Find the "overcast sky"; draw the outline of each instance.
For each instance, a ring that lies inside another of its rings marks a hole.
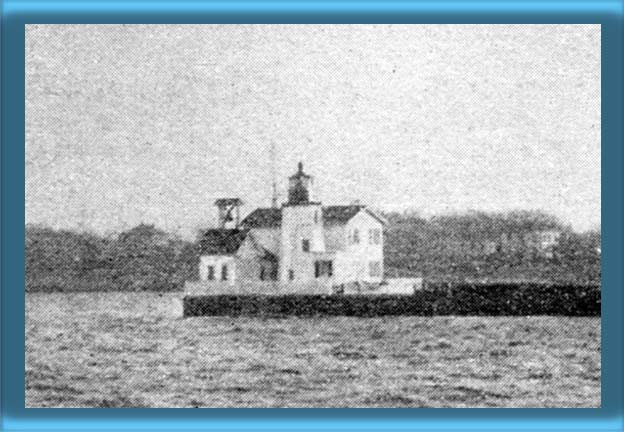
[[[314,198],[329,204],[349,203],[357,199],[379,209],[415,209],[426,215],[468,210],[503,211],[514,209],[542,209],[583,231],[600,225],[600,27],[596,25],[197,25],[36,25],[27,25],[26,222],[113,233],[145,221],[184,235],[214,223],[213,199],[238,195],[245,203],[244,212],[271,204],[270,142],[277,146],[276,170],[282,202],[285,195],[285,178],[296,170],[296,162],[302,159],[306,171],[315,177]]]

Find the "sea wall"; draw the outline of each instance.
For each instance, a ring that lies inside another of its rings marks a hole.
[[[432,289],[417,291],[411,295],[358,294],[350,295],[229,295],[185,296],[184,301],[184,316],[356,316],[365,317],[395,315],[416,315],[420,316],[445,315],[503,316],[550,315],[573,316],[600,316],[601,310],[600,285],[590,285],[492,284],[484,285],[465,284],[452,286],[439,286]]]

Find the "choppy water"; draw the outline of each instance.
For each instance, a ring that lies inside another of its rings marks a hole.
[[[475,407],[596,407],[600,405],[600,318],[534,317],[413,317],[357,318],[347,317],[274,319],[207,317],[181,319],[172,294],[137,293],[27,294],[26,323],[26,407]]]

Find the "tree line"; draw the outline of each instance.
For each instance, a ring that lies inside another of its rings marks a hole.
[[[385,253],[386,275],[391,276],[422,276],[431,281],[520,282],[581,283],[599,284],[601,276],[601,234],[598,229],[580,233],[576,232],[553,216],[539,211],[513,211],[505,213],[472,212],[424,218],[415,213],[390,213],[385,215],[389,222],[385,235]],[[540,248],[540,233],[554,233],[557,240],[550,247]]]
[[[529,281],[561,283],[600,283],[600,231],[577,233],[550,215],[538,212],[487,213],[477,212],[424,218],[415,213],[385,213],[388,222],[384,236],[386,277],[406,277],[421,276],[430,281]],[[114,236],[105,236],[68,230],[55,230],[48,227],[27,225],[25,242],[26,286],[27,291],[146,290],[170,291],[181,289],[185,280],[197,279],[199,256],[198,240],[189,241],[170,234],[152,225],[141,224]],[[550,230],[562,233],[556,245],[548,255],[538,253],[520,242],[518,247],[504,249],[501,238],[522,239],[526,234]]]
[[[194,278],[198,267],[198,250],[195,243],[183,240],[151,225],[141,224],[114,237],[104,237],[89,233],[53,229],[52,228],[26,225],[25,261],[26,287],[27,291],[144,290],[170,291],[181,288],[185,280]]]

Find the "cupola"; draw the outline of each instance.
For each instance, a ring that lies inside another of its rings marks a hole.
[[[288,205],[298,205],[310,203],[312,182],[312,177],[304,173],[303,168],[303,163],[299,162],[297,172],[289,178],[288,201]]]

